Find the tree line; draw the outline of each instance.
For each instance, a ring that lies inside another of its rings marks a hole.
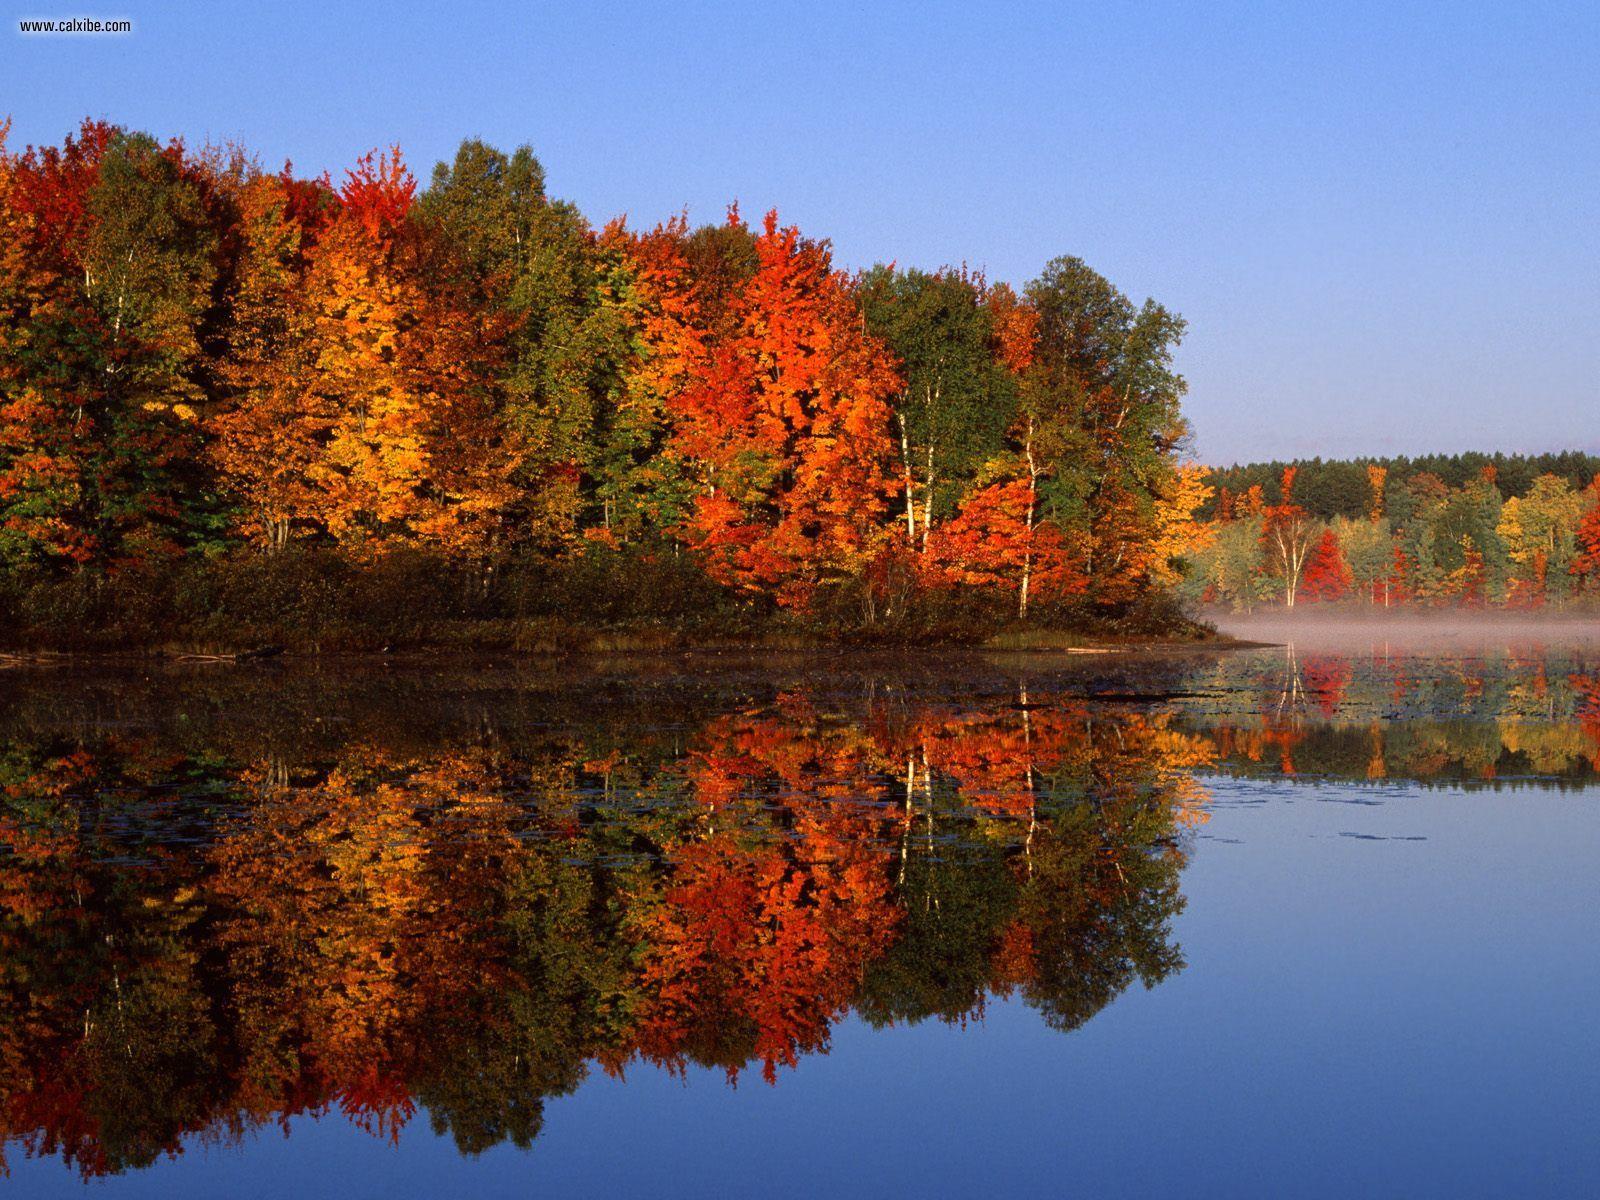
[[[1173,581],[1190,503],[1204,498],[1178,471],[1185,383],[1173,362],[1185,322],[1153,300],[1137,305],[1079,259],[1059,257],[1020,290],[963,268],[838,270],[827,243],[767,215],[752,225],[733,207],[721,224],[591,225],[573,205],[550,197],[535,155],[469,140],[420,187],[396,150],[364,156],[338,181],[264,169],[238,146],[199,149],[90,120],[60,145],[0,151],[0,587],[20,622],[68,595],[78,623],[93,623],[106,594],[128,612],[137,581],[188,579],[194,608],[276,611],[323,602],[306,594],[410,555],[448,575],[461,614],[519,616],[554,577],[573,571],[624,591],[653,576],[666,594],[640,598],[633,615],[668,614],[685,591],[746,612],[802,614],[836,624],[882,625],[937,602],[1014,620],[1052,610],[1116,616],[1137,609]],[[216,583],[245,573],[247,600]]]
[[[1223,495],[1239,496],[1258,486],[1265,501],[1278,504],[1283,498],[1281,489],[1284,470],[1294,468],[1294,499],[1313,517],[1327,522],[1337,518],[1353,519],[1367,515],[1371,507],[1369,466],[1382,470],[1386,487],[1400,488],[1418,475],[1429,474],[1451,488],[1460,488],[1482,477],[1492,468],[1491,480],[1503,501],[1525,496],[1541,476],[1557,476],[1575,490],[1583,490],[1600,472],[1600,456],[1576,450],[1532,455],[1476,452],[1330,460],[1320,458],[1256,462],[1209,469],[1204,480],[1212,490],[1200,510],[1201,517],[1214,518]]]
[[[1207,498],[1210,515],[1197,522],[1181,590],[1192,599],[1246,611],[1263,604],[1343,603],[1388,607],[1403,605],[1532,608],[1592,605],[1600,594],[1600,472],[1575,483],[1589,464],[1588,456],[1575,454],[1511,460],[1521,477],[1534,466],[1565,465],[1569,474],[1547,471],[1513,487],[1502,481],[1493,461],[1455,487],[1430,470],[1396,474],[1380,462],[1324,464],[1318,477],[1325,486],[1356,470],[1365,481],[1356,515],[1345,515],[1342,499],[1331,518],[1318,516],[1302,490],[1300,466],[1283,466],[1273,492],[1256,482],[1237,492],[1223,482]],[[1241,480],[1250,476],[1221,471],[1211,478]],[[1329,511],[1328,491],[1324,491],[1320,511]]]

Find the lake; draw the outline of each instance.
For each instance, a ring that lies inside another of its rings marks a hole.
[[[1600,1194],[1600,951],[1600,645],[1589,635],[1484,632],[1432,641],[1373,629],[1265,648],[1086,655],[683,656],[451,668],[389,661],[0,673],[0,1191],[33,1197],[838,1196],[1567,1196]]]

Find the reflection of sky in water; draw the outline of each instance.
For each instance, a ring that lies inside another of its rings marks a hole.
[[[500,1146],[465,1160],[418,1115],[396,1146],[352,1130],[341,1118],[293,1119],[289,1138],[267,1128],[232,1148],[191,1143],[183,1156],[93,1187],[119,1196],[934,1195],[1565,1196],[1600,1193],[1600,1148],[1592,1124],[1600,1105],[1600,956],[1592,942],[1600,895],[1600,789],[1425,786],[1400,778],[1272,777],[1270,754],[1259,777],[1221,762],[1203,772],[1211,819],[1192,834],[1181,886],[1188,904],[1173,926],[1188,965],[1148,992],[1136,984],[1073,1033],[1054,1032],[1022,1002],[995,1001],[979,1020],[874,1030],[853,1016],[834,1026],[829,1053],[808,1055],[770,1087],[752,1070],[731,1088],[719,1073],[692,1067],[683,1079],[635,1064],[622,1081],[594,1071],[573,1095],[552,1099],[531,1152]],[[1198,731],[1261,717],[1262,654],[1215,667],[1230,699],[1221,709],[1175,700]],[[1340,722],[1369,723],[1360,688],[1385,681],[1357,664],[1351,710],[1301,702],[1295,751],[1338,761]],[[61,1164],[13,1158],[9,1188],[29,1197],[85,1194]],[[1441,747],[1473,735],[1427,712],[1387,723],[1398,744],[1433,720]],[[1492,660],[1475,694],[1511,695],[1526,682]],[[1450,690],[1458,668],[1436,661],[1419,673]],[[1569,730],[1578,718],[1564,711],[1540,719]]]

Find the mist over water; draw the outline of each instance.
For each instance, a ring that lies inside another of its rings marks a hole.
[[[1347,610],[1319,610],[1317,606],[1304,606],[1296,610],[1272,609],[1243,614],[1215,610],[1204,614],[1225,636],[1323,651],[1363,652],[1384,647],[1395,653],[1458,652],[1495,647],[1528,649],[1539,646],[1566,647],[1600,647],[1600,614],[1567,614],[1544,616],[1518,612],[1423,612],[1397,609]]]

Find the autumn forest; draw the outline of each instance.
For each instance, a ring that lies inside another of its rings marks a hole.
[[[859,640],[978,640],[1017,625],[1135,634],[1193,632],[1178,603],[1246,609],[1308,602],[1536,606],[1577,602],[1600,586],[1600,464],[1578,454],[1508,484],[1488,458],[1469,479],[1371,462],[1207,469],[1190,461],[1175,356],[1185,321],[1153,300],[1136,304],[1078,258],[1058,257],[1020,289],[966,268],[838,270],[827,243],[767,215],[752,223],[733,206],[721,224],[593,225],[570,204],[548,197],[538,160],[469,140],[420,187],[397,149],[363,156],[338,180],[263,169],[242,147],[188,147],[90,120],[58,146],[0,149],[0,611],[12,648],[266,642],[353,648],[459,640],[532,648],[574,645],[574,630],[745,639],[777,632]]]
[[[1414,462],[1409,459],[1252,465],[1211,472],[1180,590],[1192,599],[1246,612],[1263,605],[1340,604],[1365,608],[1421,607],[1538,609],[1592,606],[1600,580],[1600,457],[1569,453],[1543,456],[1455,455]]]
[[[306,617],[368,621],[393,593],[440,621],[589,613],[591,620],[789,621],[817,628],[922,632],[1015,620],[1136,615],[1173,579],[1186,516],[1203,494],[1177,461],[1186,434],[1173,355],[1185,325],[1158,303],[1135,304],[1077,258],[1057,258],[1020,291],[967,269],[838,271],[826,244],[768,215],[751,223],[734,206],[720,225],[593,226],[571,205],[548,198],[537,160],[470,141],[421,188],[396,150],[364,156],[338,181],[262,169],[238,147],[194,149],[90,121],[62,144],[0,156],[0,563],[13,625],[47,642],[63,630],[217,619],[242,625]]]

